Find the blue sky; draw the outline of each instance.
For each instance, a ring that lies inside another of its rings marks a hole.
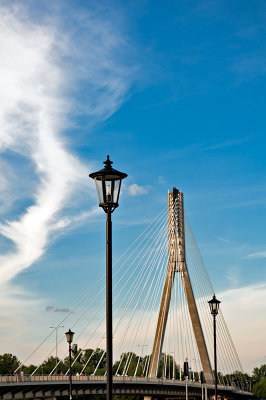
[[[166,205],[168,190],[177,185],[184,193],[186,212],[192,226],[215,290],[226,298],[229,311],[235,306],[235,315],[228,313],[233,337],[239,344],[239,352],[247,368],[265,361],[266,353],[261,348],[266,327],[256,311],[259,302],[266,304],[265,241],[266,164],[265,159],[265,84],[266,80],[265,31],[266,7],[264,1],[105,1],[96,2],[90,1],[22,1],[0,1],[1,24],[0,28],[1,74],[0,149],[1,153],[0,200],[0,244],[1,254],[0,280],[3,306],[1,352],[8,351],[16,353],[23,358],[32,343],[21,345],[19,340],[31,334],[35,343],[43,336],[36,327],[41,323],[44,330],[58,321],[60,312],[45,311],[48,305],[58,309],[70,308],[104,271],[105,216],[97,207],[96,192],[87,175],[100,167],[108,153],[114,162],[114,167],[127,173],[119,208],[114,215],[114,258],[119,255]],[[235,321],[235,316],[245,312],[246,292],[250,297],[247,318],[254,318],[250,328]],[[258,333],[256,350],[252,355],[246,352],[252,332],[254,328]]]

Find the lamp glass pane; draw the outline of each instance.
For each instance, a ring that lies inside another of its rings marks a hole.
[[[121,183],[121,179],[114,181],[113,196],[113,201],[114,203],[118,203],[119,197],[120,187]]]
[[[99,203],[103,203],[103,195],[102,180],[99,180],[95,178],[94,180],[95,180],[96,187],[99,200]]]
[[[216,315],[218,314],[219,306],[220,302],[218,300],[214,299],[212,299],[209,303],[211,314],[215,314]]]

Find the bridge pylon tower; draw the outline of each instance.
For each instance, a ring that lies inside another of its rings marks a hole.
[[[173,285],[176,273],[181,274],[181,279],[188,306],[189,313],[196,342],[205,378],[207,384],[213,384],[213,377],[211,365],[204,336],[190,279],[186,261],[185,246],[184,214],[183,193],[175,188],[173,188],[173,192],[168,193],[168,262],[166,275],[161,300],[155,335],[148,374],[149,377],[156,377],[161,355],[170,304]]]

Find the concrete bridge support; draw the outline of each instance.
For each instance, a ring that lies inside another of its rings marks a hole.
[[[162,350],[170,303],[175,274],[180,273],[187,302],[194,334],[197,345],[206,382],[209,384],[213,383],[213,379],[212,370],[208,353],[199,316],[186,262],[185,247],[184,214],[183,197],[183,193],[174,188],[172,193],[168,193],[168,264],[164,286],[162,295],[153,347],[149,369],[148,376],[153,378],[156,377]],[[145,400],[149,400],[145,396]]]

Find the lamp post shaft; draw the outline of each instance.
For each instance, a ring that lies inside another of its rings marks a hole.
[[[112,227],[111,212],[107,212],[106,215],[106,344],[107,366],[107,400],[112,400],[112,388],[113,384],[112,369],[113,360],[112,337]]]
[[[218,314],[219,306],[221,302],[216,298],[215,293],[210,301],[208,301],[210,308],[211,313],[213,316],[213,325],[214,345],[214,371],[215,391],[215,400],[217,400],[217,357],[216,348],[217,350],[216,341],[216,317]]]
[[[104,168],[96,172],[89,174],[90,178],[94,179],[95,182],[99,200],[99,206],[102,207],[106,215],[106,346],[107,366],[106,370],[107,380],[107,400],[112,400],[112,394],[113,379],[112,372],[113,360],[112,337],[112,228],[111,213],[120,205],[118,203],[121,185],[122,180],[128,175],[111,167],[113,163],[107,154],[107,158],[104,164]]]
[[[57,375],[57,371],[58,359],[58,351],[57,353],[58,345],[58,334],[57,333],[58,327],[56,327],[56,371],[55,369]]]
[[[72,370],[71,349],[71,342],[69,342],[69,399],[72,400]]]
[[[215,400],[217,400],[217,357],[216,348],[217,350],[216,343],[216,314],[214,314],[213,317],[213,321],[214,339],[214,365],[215,383]]]

